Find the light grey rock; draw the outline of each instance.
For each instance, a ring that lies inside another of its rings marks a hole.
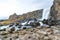
[[[5,31],[1,31],[3,32],[0,32],[0,35],[5,35],[9,32]]]

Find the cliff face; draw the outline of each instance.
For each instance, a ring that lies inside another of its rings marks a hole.
[[[26,13],[22,15],[17,15],[15,12],[14,14],[9,16],[9,19],[4,21],[0,22],[1,25],[7,25],[11,23],[16,22],[18,21],[27,19],[32,18],[41,18],[42,17],[43,9],[39,9],[41,10],[37,10],[30,12]]]
[[[12,15],[10,15],[9,20],[14,21],[18,20],[22,20],[30,18],[41,18],[42,17],[43,9],[39,10],[36,10],[31,12],[25,13],[22,15],[18,15],[15,13]]]
[[[60,0],[54,0],[53,5],[52,5],[50,13],[51,13],[52,19],[56,20],[60,20]]]

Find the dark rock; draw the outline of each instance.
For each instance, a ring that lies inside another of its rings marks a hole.
[[[56,20],[60,20],[60,0],[54,0],[53,5],[51,7],[50,14],[51,14],[50,18],[56,21]],[[54,21],[54,23],[55,23],[55,22]]]
[[[26,29],[26,27],[23,27],[23,29]]]
[[[53,20],[48,20],[48,25],[51,26],[57,25],[57,21]]]
[[[4,36],[3,38],[8,38],[8,36]]]
[[[30,24],[26,24],[23,26],[32,26]]]
[[[48,34],[45,34],[45,36],[48,36]]]
[[[6,31],[6,28],[2,29],[0,29],[0,31]]]
[[[16,23],[15,26],[19,26],[19,23]]]
[[[40,23],[38,22],[32,22],[29,24],[33,27],[40,26]]]
[[[9,39],[12,40],[12,38]]]
[[[11,27],[15,24],[13,23],[8,26]]]
[[[57,25],[57,21],[55,20],[49,19],[47,20],[45,19],[41,22],[44,24],[48,24],[46,25],[52,26]]]
[[[3,26],[1,23],[0,26]]]
[[[9,30],[14,31],[16,29],[13,27]]]

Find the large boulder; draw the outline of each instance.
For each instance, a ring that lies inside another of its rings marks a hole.
[[[39,40],[39,35],[34,33],[32,34],[26,34],[23,38],[22,40]]]
[[[12,23],[8,25],[10,26],[8,27],[12,27],[14,24],[15,23]]]
[[[2,31],[1,30],[0,35],[7,35],[8,32],[6,31]]]

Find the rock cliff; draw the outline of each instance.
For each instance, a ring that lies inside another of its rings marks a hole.
[[[31,12],[25,13],[22,15],[17,15],[15,12],[14,14],[9,16],[9,20],[22,20],[30,18],[41,18],[42,16],[43,9],[39,9],[41,10],[36,10]]]
[[[20,20],[24,20],[29,18],[33,18],[31,19],[36,18],[41,18],[42,17],[43,9],[39,9],[41,10],[37,10],[30,12],[25,13],[22,15],[17,15],[15,12],[14,14],[9,16],[9,19],[4,21],[0,22],[1,25],[7,25],[11,23],[16,22]]]
[[[60,0],[54,0],[53,5],[52,5],[50,13],[51,13],[52,19],[56,20],[60,20]]]

